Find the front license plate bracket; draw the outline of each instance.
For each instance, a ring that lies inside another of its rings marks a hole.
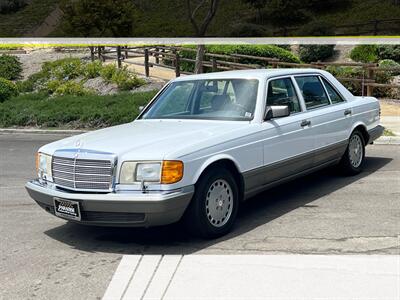
[[[54,207],[55,215],[63,218],[68,219],[80,221],[81,220],[80,203],[76,201],[73,201],[65,199],[58,198],[54,198]]]

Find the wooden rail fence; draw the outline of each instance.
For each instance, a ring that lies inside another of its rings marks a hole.
[[[285,62],[275,58],[263,57],[239,54],[228,55],[205,53],[205,59],[202,66],[212,71],[212,72],[230,70],[256,69],[268,67],[275,68],[285,67],[296,68],[310,68],[325,69],[331,66],[336,67],[359,67],[363,72],[363,78],[337,77],[338,81],[356,83],[361,85],[362,95],[372,96],[375,88],[400,89],[400,85],[396,84],[386,84],[375,82],[375,76],[377,72],[400,72],[400,67],[380,67],[374,63],[359,63],[355,62],[349,63],[319,62],[307,63],[295,63]],[[122,67],[122,64],[130,64],[144,67],[146,77],[149,77],[151,68],[155,67],[159,67],[171,69],[175,71],[175,76],[178,77],[184,74],[188,75],[194,73],[182,70],[182,63],[190,63],[194,65],[197,60],[190,58],[180,56],[180,50],[196,52],[196,49],[177,47],[157,46],[129,47],[125,46],[109,47],[100,46],[98,47],[90,47],[92,61],[98,59],[102,61],[111,60],[116,60],[118,67]],[[239,62],[244,59],[261,62],[259,64],[250,64]],[[143,58],[143,62],[127,60],[133,58]],[[153,57],[153,62],[149,59]]]

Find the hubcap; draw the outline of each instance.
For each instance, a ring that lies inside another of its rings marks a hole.
[[[207,193],[206,198],[206,211],[207,217],[211,225],[218,227],[225,225],[228,221],[232,213],[233,207],[233,195],[232,190],[230,186],[224,179],[219,179],[212,183]]]
[[[363,145],[361,139],[358,135],[353,135],[350,140],[349,147],[349,157],[351,165],[356,168],[359,167],[362,161],[363,157]]]

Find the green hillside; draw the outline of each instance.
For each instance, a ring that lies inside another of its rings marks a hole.
[[[14,13],[6,14],[0,14],[0,37],[7,37],[22,36],[27,33],[39,26],[54,9],[61,0],[31,0],[24,8]]]

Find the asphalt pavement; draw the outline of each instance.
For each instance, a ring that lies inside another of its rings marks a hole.
[[[354,177],[342,177],[333,167],[265,192],[247,202],[241,207],[238,221],[232,233],[220,239],[208,241],[193,238],[187,235],[179,224],[147,229],[84,227],[66,222],[48,214],[29,198],[24,188],[25,182],[35,176],[35,152],[41,145],[65,137],[65,135],[19,134],[0,134],[0,280],[1,284],[0,299],[97,299],[102,297],[123,255],[148,254],[175,254],[179,255],[196,254],[365,254],[400,255],[400,145],[368,145],[365,171]]]

